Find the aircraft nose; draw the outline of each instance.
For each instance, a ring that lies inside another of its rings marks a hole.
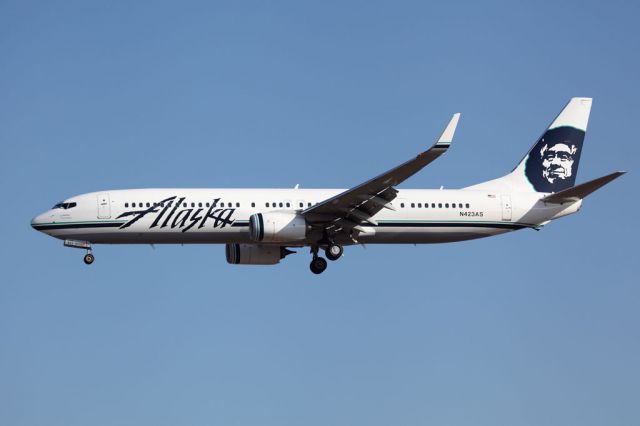
[[[32,228],[37,229],[37,226],[40,222],[40,215],[38,215],[31,220],[31,224]]]
[[[37,230],[41,230],[42,229],[41,225],[46,222],[46,212],[42,214],[38,215],[31,220],[31,227]]]

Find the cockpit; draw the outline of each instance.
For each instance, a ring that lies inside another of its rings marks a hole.
[[[56,204],[52,207],[52,211],[54,209],[62,209],[67,210],[77,206],[77,203],[75,202],[61,202]]]

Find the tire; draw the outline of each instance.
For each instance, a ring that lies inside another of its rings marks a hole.
[[[331,244],[325,249],[325,253],[328,260],[334,261],[338,259],[342,256],[344,251],[342,246],[337,244]]]
[[[315,274],[320,274],[326,270],[327,266],[327,262],[324,258],[320,257],[316,257],[311,261],[310,266],[310,270]]]
[[[84,259],[84,263],[88,265],[92,264],[94,262],[95,258],[91,253],[89,253],[85,255],[83,261]]]

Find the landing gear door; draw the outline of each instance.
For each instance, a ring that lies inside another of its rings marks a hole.
[[[503,195],[501,196],[502,208],[502,220],[505,221],[511,221],[512,219],[512,208],[511,199],[510,195]]]
[[[97,195],[98,213],[97,217],[100,219],[108,219],[111,217],[110,198],[109,193],[101,193]]]

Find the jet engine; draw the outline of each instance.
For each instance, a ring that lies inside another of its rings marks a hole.
[[[225,246],[226,259],[229,264],[269,265],[277,264],[286,256],[295,252],[279,246],[230,243]]]
[[[294,212],[279,212],[258,213],[250,216],[249,225],[250,236],[251,240],[258,242],[287,242],[305,239],[306,233],[306,221],[302,216]]]

